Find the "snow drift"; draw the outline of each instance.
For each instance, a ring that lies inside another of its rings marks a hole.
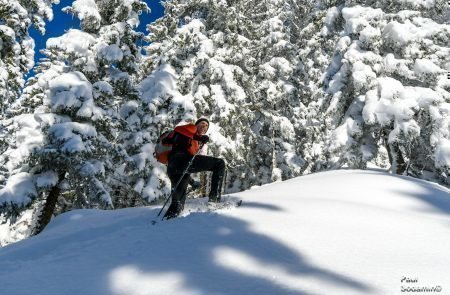
[[[441,288],[443,294],[450,292],[450,254],[448,250],[450,218],[450,191],[433,183],[377,171],[342,170],[314,174],[259,187],[227,197],[244,199],[240,208],[210,212],[187,212],[180,218],[151,225],[160,207],[133,208],[113,211],[77,210],[56,217],[42,234],[0,249],[0,282],[3,294],[13,295],[38,294],[52,295],[69,294],[113,294],[117,295],[168,294],[354,294],[420,294],[418,288]],[[189,200],[186,209],[193,209],[198,201]]]

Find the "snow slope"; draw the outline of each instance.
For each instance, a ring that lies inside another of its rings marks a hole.
[[[440,294],[450,294],[450,190],[421,180],[373,171],[342,170],[314,174],[264,186],[232,195],[244,199],[244,204],[239,208],[210,212],[194,212],[174,220],[150,224],[160,207],[134,208],[114,211],[80,210],[58,216],[41,235],[0,249],[0,293],[5,295],[120,294],[134,295],[155,294],[185,295],[204,294],[393,294],[431,294],[418,292],[418,288],[442,287]]]

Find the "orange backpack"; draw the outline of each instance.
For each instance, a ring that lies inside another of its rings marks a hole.
[[[163,164],[167,165],[168,163],[168,157],[170,153],[172,150],[172,144],[164,144],[163,145],[162,140],[168,138],[173,138],[173,137],[175,133],[173,130],[169,130],[164,132],[159,136],[157,143],[155,147],[155,150],[153,154],[157,161]]]

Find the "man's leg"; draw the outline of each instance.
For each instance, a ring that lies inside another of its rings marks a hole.
[[[209,200],[213,202],[220,202],[220,193],[223,181],[225,170],[225,163],[223,159],[208,156],[198,155],[194,160],[192,165],[189,170],[190,173],[195,173],[205,171],[212,171],[211,190],[209,196]]]
[[[164,216],[165,219],[170,219],[178,216],[183,210],[186,197],[186,192],[187,188],[190,178],[190,174],[185,174],[178,186],[172,194],[172,200],[170,205],[167,211]],[[182,176],[180,173],[176,175],[169,175],[171,183],[173,189],[177,183]]]

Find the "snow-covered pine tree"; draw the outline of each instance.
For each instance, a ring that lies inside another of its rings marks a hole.
[[[53,17],[52,4],[58,2],[54,0],[34,0],[30,1],[0,0],[0,154],[6,149],[8,140],[8,129],[2,119],[8,117],[10,104],[14,102],[19,96],[20,90],[25,84],[24,76],[34,66],[34,41],[29,35],[29,30],[32,25],[43,35],[45,32],[45,20],[51,20]],[[0,184],[4,177],[5,171],[5,167],[0,167]]]
[[[32,25],[43,35],[45,32],[45,20],[51,20],[53,17],[52,4],[59,2],[52,0],[30,0],[32,1],[1,0],[0,3],[0,155],[6,150],[10,139],[9,134],[11,127],[3,120],[10,116],[9,111],[10,105],[19,97],[20,91],[25,82],[24,76],[34,66],[34,41],[29,35],[29,30]],[[3,165],[0,165],[0,188],[3,186],[8,176],[7,168]]]
[[[334,7],[338,1],[330,0],[323,1],[303,1],[301,16],[291,27],[295,30],[295,44],[297,48],[297,54],[300,61],[298,68],[298,94],[300,101],[300,117],[299,124],[303,131],[300,141],[302,158],[306,161],[302,169],[302,175],[328,168],[327,161],[324,153],[327,140],[332,130],[334,122],[339,120],[339,115],[334,116],[327,113],[328,97],[326,90],[328,86],[327,81],[330,76],[334,75],[338,66],[333,58],[337,42],[340,38],[329,23],[334,23],[337,17],[328,11],[329,7]]]
[[[295,43],[301,21],[298,16],[306,13],[305,4],[297,1],[257,1],[257,3],[252,3],[250,16],[252,21],[254,33],[254,44],[251,49],[254,67],[252,69],[254,87],[251,93],[251,108],[254,113],[254,121],[251,126],[255,137],[255,144],[250,155],[250,165],[257,169],[255,184],[261,184],[277,180],[286,179],[299,175],[305,162],[301,157],[302,152],[301,145],[304,131],[301,122],[301,114],[306,110],[301,102],[301,96],[299,95],[301,63],[298,57],[298,49]]]
[[[34,41],[29,35],[29,30],[32,25],[43,35],[45,32],[45,19],[51,20],[53,17],[52,4],[59,2],[56,0],[32,0],[28,1],[8,0],[0,0],[0,120],[4,117],[9,105],[18,98],[21,89],[24,85],[24,75],[34,66]]]
[[[36,77],[31,80],[22,98],[15,108],[16,112],[15,122],[22,122],[20,118],[28,116],[30,120],[18,127],[11,145],[1,158],[9,167],[9,178],[5,187],[0,190],[0,199],[7,217],[15,208],[44,207],[36,223],[36,232],[42,230],[55,212],[56,202],[60,202],[56,213],[75,208],[96,207],[109,208],[129,205],[125,192],[126,178],[124,166],[131,161],[119,140],[119,135],[127,130],[128,126],[120,115],[120,109],[124,104],[137,99],[138,95],[133,78],[138,69],[139,50],[136,46],[137,39],[141,37],[134,29],[138,23],[138,16],[142,10],[148,10],[147,4],[138,0],[126,2],[111,0],[98,1],[86,0],[78,0],[65,10],[80,18],[82,30],[71,29],[61,37],[49,39],[44,53],[48,57],[39,63]],[[24,139],[19,135],[31,124],[37,139],[31,145],[24,145]],[[22,153],[18,153],[18,149],[26,150]],[[18,186],[26,182],[26,186]]]
[[[327,113],[340,120],[331,123],[332,134],[330,138],[328,151],[331,165],[338,167],[344,165],[363,169],[369,161],[378,161],[388,158],[393,172],[425,177],[430,171],[442,181],[449,183],[450,151],[450,122],[448,117],[450,97],[450,82],[446,77],[446,72],[450,66],[450,26],[443,16],[447,2],[442,0],[430,1],[364,1],[341,1],[341,5],[329,8],[324,28],[332,28],[339,36],[333,61],[336,72],[327,83],[326,91],[329,97]],[[331,30],[327,35],[334,34]]]

